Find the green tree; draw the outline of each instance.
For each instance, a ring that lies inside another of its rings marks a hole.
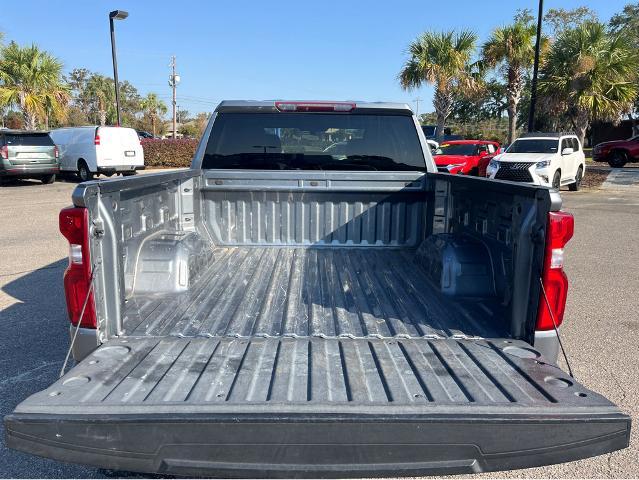
[[[506,90],[506,86],[493,79],[484,83],[483,87],[477,94],[472,96],[464,95],[457,95],[454,101],[450,119],[461,124],[468,124],[490,119],[501,118],[507,107]]]
[[[156,136],[158,120],[167,113],[168,109],[165,103],[158,98],[157,94],[153,93],[150,93],[140,101],[140,105],[145,114],[151,119],[152,129],[153,136]]]
[[[615,14],[610,20],[609,25],[613,32],[629,35],[639,48],[639,2],[635,2],[626,5],[621,13]]]
[[[515,137],[517,126],[517,114],[525,84],[525,76],[533,64],[535,52],[536,28],[534,24],[518,21],[513,24],[498,28],[493,31],[490,37],[484,44],[482,48],[482,57],[485,63],[492,67],[498,67],[506,82],[507,111],[509,120],[508,137],[508,143],[512,143]]]
[[[585,6],[581,6],[573,9],[555,8],[550,8],[544,16],[544,20],[549,28],[552,38],[556,37],[566,30],[573,29],[587,22],[597,21],[598,19],[596,12]]]
[[[452,110],[455,92],[461,92],[470,91],[477,86],[477,82],[471,71],[472,66],[471,59],[475,51],[477,35],[470,31],[462,31],[458,33],[450,32],[425,32],[412,42],[408,48],[409,57],[399,74],[400,85],[406,90],[417,88],[425,84],[433,84],[435,88],[433,103],[437,116],[437,137],[441,138],[444,133],[445,123]]]
[[[16,106],[21,112],[24,118],[24,128],[29,129],[37,129],[38,122],[47,123],[49,118],[63,119],[66,113],[66,108],[70,97],[68,86],[63,83],[62,72],[62,64],[57,58],[33,45],[26,47],[21,47],[14,42],[2,49],[0,64],[0,105],[9,106]]]
[[[178,109],[177,114],[177,118],[180,123],[187,123],[191,121],[192,120],[191,115],[189,111],[185,109]]]
[[[106,125],[109,112],[114,109],[115,99],[115,94],[113,80],[103,75],[94,73],[87,80],[86,88],[84,92],[84,96],[89,106],[89,117],[95,119],[102,126]]]
[[[128,126],[133,125],[136,117],[142,110],[140,104],[141,98],[135,86],[127,81],[120,82],[119,92],[120,96],[121,108],[122,124]],[[115,121],[117,115],[114,109],[113,113]]]
[[[560,35],[550,50],[540,76],[539,90],[546,98],[546,103],[553,106],[555,112],[567,112],[582,144],[589,124],[594,120],[617,121],[622,114],[628,112],[639,92],[637,73],[639,69],[639,54],[627,36],[610,32],[600,22],[587,22],[574,29],[567,30]]]
[[[634,44],[636,49],[639,49],[639,2],[635,2],[626,5],[621,13],[615,14],[610,20],[609,25],[612,31],[619,34],[628,36],[628,37]],[[639,94],[634,102],[633,113],[635,115],[630,115],[636,128],[636,117],[639,116]]]

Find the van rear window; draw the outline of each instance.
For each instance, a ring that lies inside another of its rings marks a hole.
[[[205,153],[202,168],[207,169],[323,170],[352,170],[389,171],[426,170],[425,161],[414,122],[410,116],[308,113],[220,113],[215,120]]]
[[[4,134],[5,144],[8,146],[55,146],[48,134],[44,133],[41,134],[39,133],[27,134]]]

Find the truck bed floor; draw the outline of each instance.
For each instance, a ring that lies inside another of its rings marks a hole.
[[[411,338],[420,337],[443,338],[458,336],[495,338],[507,336],[507,328],[497,332],[498,319],[488,318],[490,312],[479,302],[452,301],[437,292],[416,260],[414,250],[382,248],[269,248],[232,247],[214,249],[214,260],[186,293],[139,295],[130,298],[125,307],[124,326],[127,335],[144,336],[232,336],[241,337],[264,336],[382,338],[390,337]]]

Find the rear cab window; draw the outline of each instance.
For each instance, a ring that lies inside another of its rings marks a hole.
[[[216,117],[205,152],[202,165],[204,169],[318,170],[419,171],[426,171],[426,164],[419,138],[412,117],[404,115],[385,115],[287,112],[273,113],[251,113],[222,112]]]
[[[19,133],[20,134],[5,134],[3,144],[9,146],[54,146],[54,144],[50,137],[47,133],[27,133],[23,134]]]

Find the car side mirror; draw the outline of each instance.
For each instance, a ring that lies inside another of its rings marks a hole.
[[[569,155],[574,153],[574,149],[570,147],[569,147],[562,149],[562,155]]]

